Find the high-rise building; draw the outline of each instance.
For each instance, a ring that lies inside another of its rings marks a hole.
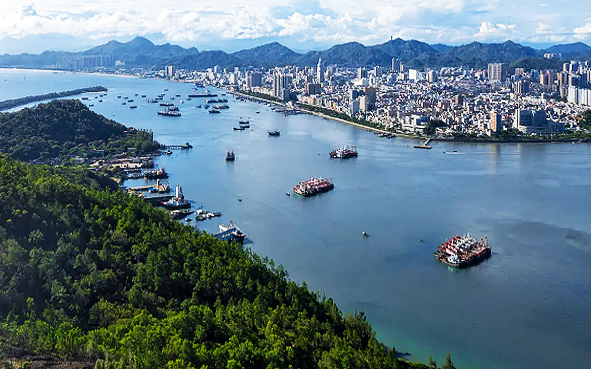
[[[490,121],[489,126],[488,128],[494,132],[497,133],[501,132],[503,129],[501,117],[501,115],[495,111],[490,112]]]
[[[533,113],[529,110],[527,110],[517,109],[515,113],[514,122],[514,128],[520,129],[521,131],[521,127],[533,127]]]
[[[358,79],[367,78],[367,70],[361,67],[359,67],[357,71],[357,77]]]
[[[431,70],[427,72],[427,78],[428,82],[433,83],[437,82],[437,74],[435,70]]]
[[[262,85],[262,74],[259,72],[248,71],[246,75],[246,85],[247,89],[251,89],[254,87],[261,87]]]
[[[322,65],[322,61],[321,58],[319,58],[317,66],[316,75],[317,73],[317,82],[320,83],[324,82],[324,73]]]
[[[396,58],[392,58],[392,71],[393,73],[398,72],[401,70],[401,65],[400,60],[399,60]]]
[[[281,73],[276,71],[273,77],[273,96],[278,99],[284,101],[289,100],[290,93],[293,80],[293,75]]]
[[[322,92],[322,85],[319,83],[307,83],[306,86],[306,94],[308,95],[312,95],[321,94]]]
[[[377,66],[375,67],[374,68],[374,74],[377,78],[381,77],[382,73],[382,71],[381,67]]]
[[[165,65],[165,76],[168,77],[174,77],[176,72],[176,70],[175,66],[171,65],[167,65],[166,67]]]
[[[507,76],[507,70],[506,66],[502,63],[489,63],[488,66],[488,71],[489,81],[496,82],[503,82],[506,80]]]
[[[377,98],[376,88],[374,87],[363,87],[363,90],[362,88],[364,94],[367,98],[367,103],[365,107],[366,110],[372,110],[376,107],[375,106]],[[361,108],[361,104],[360,102],[360,106]]]
[[[418,70],[414,69],[410,69],[408,74],[409,78],[410,81],[415,82],[419,80],[419,74]]]
[[[525,80],[520,80],[515,83],[515,92],[520,95],[528,93],[530,88],[529,81]]]

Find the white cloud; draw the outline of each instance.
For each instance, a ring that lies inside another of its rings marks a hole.
[[[386,0],[376,3],[353,0],[260,0],[254,2],[239,0],[166,0],[95,0],[91,2],[84,0],[37,0],[33,5],[27,0],[13,0],[6,4],[0,14],[0,39],[7,36],[21,38],[31,35],[62,34],[88,39],[129,38],[138,35],[161,35],[164,41],[199,47],[204,44],[214,45],[235,40],[273,39],[312,46],[357,41],[367,44],[383,42],[391,36],[425,41],[457,44],[471,41],[496,42],[511,39],[515,41],[548,42],[557,39],[589,39],[591,24],[584,12],[571,7],[567,14],[560,3],[533,4],[524,0],[515,0],[509,3],[504,0]],[[583,25],[570,32],[563,31],[565,27],[572,29],[572,24]]]
[[[575,28],[573,32],[576,34],[591,34],[591,23],[588,23],[584,25],[585,26]]]

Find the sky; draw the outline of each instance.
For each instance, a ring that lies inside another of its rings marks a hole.
[[[371,2],[360,0],[255,0],[248,1],[226,0],[92,0],[37,0],[33,2],[18,0],[4,0],[0,14],[0,53],[40,52],[46,50],[80,51],[114,39],[124,42],[139,36],[146,37],[156,44],[169,43],[202,50],[221,49],[229,52],[277,41],[297,51],[319,50],[345,42],[356,41],[366,45],[380,44],[392,38],[414,39],[434,44],[460,45],[476,41],[489,43],[510,40],[531,46],[541,48],[560,43],[584,42],[591,45],[591,8],[585,0],[542,0],[538,2],[530,0],[381,0]]]

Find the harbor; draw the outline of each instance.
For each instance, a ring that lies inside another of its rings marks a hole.
[[[185,96],[193,85],[163,81],[77,74],[53,75],[21,70],[29,80],[47,78],[53,89],[66,90],[80,86],[105,85],[111,93],[91,109],[119,122],[154,131],[154,138],[162,143],[178,144],[189,140],[194,150],[173,150],[172,154],[152,158],[159,167],[165,167],[172,187],[180,183],[193,211],[200,208],[222,211],[222,216],[196,223],[194,212],[188,216],[193,221],[185,223],[212,234],[219,233],[219,224],[232,220],[248,235],[247,246],[256,253],[284,266],[295,283],[305,281],[310,289],[328,293],[345,313],[364,310],[381,340],[411,354],[410,359],[428,362],[429,354],[440,361],[450,351],[457,368],[502,369],[538,367],[564,367],[564,358],[539,356],[539,347],[553,347],[568,359],[570,367],[584,367],[591,357],[584,343],[590,342],[590,315],[589,237],[586,203],[579,198],[589,189],[589,146],[580,144],[490,144],[437,141],[428,152],[412,148],[420,141],[399,137],[392,139],[379,138],[362,127],[358,128],[307,114],[284,116],[261,104],[232,100],[230,110],[210,116],[205,109],[184,108],[182,117],[157,119],[158,106],[137,100],[138,109],[121,106],[115,95],[132,96],[137,92],[152,97],[169,87],[169,94]],[[445,266],[434,258],[433,250],[454,233],[487,235],[493,250],[492,257],[476,266],[461,269]],[[324,195],[305,198],[292,194],[293,185],[315,174],[333,178],[336,188]],[[326,153],[345,144],[356,145],[360,155],[355,159],[331,160]],[[233,133],[240,117],[251,117],[251,129]],[[238,160],[230,165],[223,160],[229,148],[236,151]],[[141,178],[123,183],[131,187],[155,182]],[[452,330],[459,333],[452,341],[436,339]],[[532,323],[530,314],[542,314],[546,318]],[[267,131],[281,130],[281,137],[270,138]],[[17,96],[33,95],[37,92],[21,89]],[[61,85],[49,78],[65,78]],[[436,311],[428,301],[439,301]],[[16,71],[6,70],[8,81]],[[454,150],[464,155],[443,155]]]

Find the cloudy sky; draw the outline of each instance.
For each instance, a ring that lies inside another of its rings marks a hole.
[[[530,0],[379,0],[371,2],[360,0],[255,0],[248,1],[230,0],[93,0],[37,0],[33,2],[18,0],[4,0],[0,17],[0,53],[39,52],[47,49],[72,51],[84,49],[114,39],[125,42],[140,34],[159,44],[168,42],[186,47],[194,46],[200,49],[220,49],[231,51],[277,41],[298,51],[321,49],[343,42],[356,41],[369,45],[386,42],[390,37],[456,45],[474,41],[487,42],[501,42],[509,39],[536,47],[580,41],[591,44],[591,8],[585,0],[541,0],[542,3]]]

